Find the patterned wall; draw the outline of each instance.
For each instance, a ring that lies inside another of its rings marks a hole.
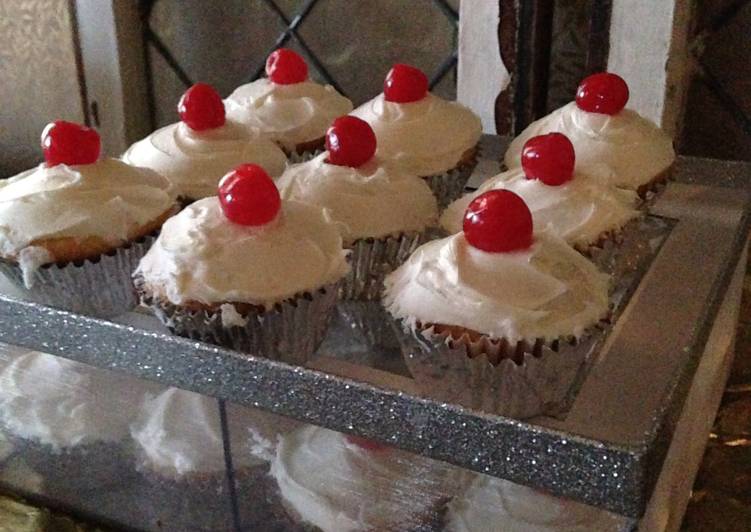
[[[298,32],[309,48],[350,98],[358,104],[381,92],[383,77],[393,62],[402,61],[417,65],[431,75],[456,48],[456,27],[434,0],[381,0],[377,1],[317,0],[300,24]],[[150,18],[150,26],[190,78],[214,84],[222,95],[226,95],[241,83],[247,82],[287,26],[274,10],[278,7],[282,15],[291,21],[310,0],[228,0],[210,3],[199,0],[155,0]],[[161,125],[175,120],[175,106],[185,86],[160,54],[152,46],[149,51],[153,65],[156,124]],[[437,94],[454,99],[456,93],[454,72],[433,89]],[[287,45],[310,58],[293,37]],[[458,10],[459,0],[445,1],[450,8]],[[322,81],[321,73],[311,67],[312,78]]]
[[[45,124],[55,118],[83,121],[83,114],[74,47],[69,0],[0,0],[0,71],[3,77],[0,88],[0,177],[6,177],[40,162],[39,136]]]
[[[0,177],[10,175],[39,162],[38,137],[44,125],[53,118],[84,120],[76,64],[71,0],[0,0],[0,72],[4,73],[0,89]],[[455,27],[435,0],[380,0],[376,2],[341,0],[316,0],[297,32],[352,99],[359,103],[380,91],[383,73],[394,60],[413,62],[429,72],[436,71],[455,47]],[[720,0],[697,3],[697,34],[691,47],[700,67],[689,92],[685,127],[680,145],[682,152],[699,155],[751,160],[751,64],[748,60],[748,37],[751,33],[751,1]],[[229,0],[208,3],[201,0],[152,0],[151,25],[193,79],[214,83],[224,95],[247,80],[287,25],[270,5],[275,4],[284,16],[291,20],[309,0]],[[587,27],[592,0],[555,0],[548,100],[549,111],[570,100],[584,69]],[[160,55],[150,48],[153,65],[157,124],[175,120],[175,103],[185,87]],[[434,90],[449,99],[455,97],[455,78],[453,69]],[[457,10],[460,0],[445,0],[449,7]],[[303,51],[293,38],[288,45]],[[313,68],[312,75],[320,80],[323,76]]]

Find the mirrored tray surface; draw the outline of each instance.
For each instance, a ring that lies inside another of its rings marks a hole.
[[[19,299],[6,285],[0,298],[0,342],[45,352],[287,416],[340,431],[364,436],[413,452],[568,497],[630,517],[639,517],[644,511],[711,326],[746,241],[748,226],[748,191],[740,186],[749,166],[679,158],[674,182],[670,184],[652,207],[650,216],[624,238],[624,247],[595,258],[614,270],[613,323],[596,336],[565,402],[549,405],[546,415],[524,420],[501,417],[421,395],[391,341],[376,345],[340,316],[317,355],[304,369],[168,335],[153,316],[134,311],[112,322],[68,313]],[[504,140],[487,136],[475,182],[497,171]]]

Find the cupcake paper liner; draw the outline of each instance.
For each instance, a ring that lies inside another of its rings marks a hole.
[[[588,357],[597,341],[591,330],[580,337],[573,337],[552,342],[521,342],[511,345],[506,342],[491,341],[485,337],[477,341],[471,341],[467,335],[455,340],[447,333],[436,333],[432,327],[415,331],[397,326],[397,332],[405,361],[419,388],[426,397],[458,404],[489,413],[518,418],[526,418],[541,414],[554,415],[561,411]],[[491,363],[490,358],[502,358],[498,364]]]
[[[294,151],[288,154],[287,158],[289,164],[297,164],[305,162],[311,160],[325,151],[325,150],[320,148],[313,150],[308,150],[300,152]]]
[[[478,146],[472,160],[457,167],[445,173],[429,176],[423,178],[430,188],[437,200],[439,211],[443,210],[452,202],[462,196],[465,188],[477,164],[480,154],[480,147]]]
[[[215,310],[189,310],[148,294],[143,287],[143,278],[137,277],[135,282],[143,304],[152,308],[156,315],[174,334],[251,354],[298,365],[304,364],[316,350],[322,341],[333,314],[338,292],[338,284],[327,285],[313,293],[306,293],[280,303],[270,310],[260,311],[254,310],[241,318],[247,323],[243,325],[224,325],[222,317],[223,311],[221,307]],[[236,321],[237,310],[231,320]]]
[[[137,300],[131,277],[139,262],[154,242],[156,235],[152,234],[129,243],[99,257],[78,262],[45,265],[33,272],[30,289],[25,286],[23,273],[19,265],[10,261],[0,260],[0,271],[16,286],[30,298],[41,303],[74,312],[104,318],[116,316],[124,313],[136,306]]]
[[[346,300],[374,300],[379,299],[383,289],[383,281],[385,276],[402,264],[420,244],[430,238],[430,231],[423,232],[410,232],[378,239],[372,238],[357,239],[350,247],[351,252],[349,256],[351,271],[344,280],[340,292],[340,298]]]
[[[595,241],[587,244],[576,244],[573,246],[578,252],[587,257],[598,265],[595,259],[601,255],[601,251],[608,249],[609,250],[623,242],[623,228],[618,228],[604,231],[597,237]]]
[[[647,209],[653,205],[665,189],[672,176],[673,165],[672,165],[656,176],[650,181],[637,189],[637,193],[642,200],[642,208]]]

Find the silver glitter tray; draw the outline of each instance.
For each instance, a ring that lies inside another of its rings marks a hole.
[[[373,350],[354,328],[334,327],[318,355],[306,368],[295,367],[172,336],[149,314],[133,312],[113,322],[68,313],[18,299],[3,286],[0,296],[0,341],[145,378],[346,432],[361,435],[434,458],[538,488],[634,518],[644,514],[709,333],[746,242],[748,223],[750,165],[679,157],[675,178],[652,208],[639,249],[646,252],[634,274],[619,277],[614,325],[606,331],[588,357],[586,370],[571,391],[569,400],[547,416],[524,420],[506,418],[420,397],[402,362],[386,345]],[[496,136],[484,139],[484,157],[473,179],[474,184],[497,171],[503,144]],[[629,251],[625,256],[629,260],[640,254]]]

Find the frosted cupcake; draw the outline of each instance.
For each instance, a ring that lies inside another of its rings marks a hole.
[[[539,491],[504,480],[485,475],[477,474],[464,493],[455,497],[449,504],[445,519],[445,531],[450,532],[475,532],[487,530],[490,523],[494,524],[492,530],[501,530],[505,532],[572,532],[611,531],[618,530],[621,523],[617,517],[604,511],[579,503],[551,496]]]
[[[327,532],[350,532],[364,530],[395,531],[434,530],[439,521],[438,511],[445,497],[444,486],[446,470],[436,462],[369,441],[314,426],[307,426],[284,436],[280,440],[270,473],[277,483],[284,504],[293,518]]]
[[[0,270],[31,297],[41,302],[69,310],[106,317],[124,313],[136,304],[130,276],[164,221],[176,210],[175,194],[168,181],[153,171],[132,166],[116,159],[100,158],[100,137],[94,130],[74,123],[57,121],[48,125],[41,138],[45,162],[12,178],[0,182]]]
[[[378,141],[378,156],[384,160],[392,160],[401,165],[410,173],[424,178],[434,192],[441,207],[459,197],[477,162],[478,144],[482,132],[480,119],[467,108],[458,103],[444,100],[428,92],[428,79],[422,71],[408,65],[396,64],[389,72],[384,83],[384,92],[355,110],[352,114],[368,122],[374,130]]]
[[[505,155],[505,163],[508,168],[518,168],[521,164],[521,157],[524,144],[532,137],[552,132],[564,133],[575,147],[577,172],[597,178],[604,183],[639,192],[642,197],[668,179],[675,157],[671,138],[653,123],[632,110],[624,109],[629,97],[628,86],[622,78],[612,73],[599,73],[584,79],[577,90],[576,100],[531,124],[511,143]]]
[[[139,413],[130,428],[135,447],[137,469],[143,477],[143,501],[139,506],[145,526],[150,528],[159,523],[171,529],[223,530],[232,528],[232,516],[218,401],[206,396],[170,387],[158,395],[150,397],[143,402]],[[227,424],[236,492],[244,506],[255,508],[262,503],[264,496],[261,490],[267,468],[266,461],[254,453],[251,434],[255,421],[244,408],[227,407]]]
[[[243,165],[228,174],[220,183],[218,196],[197,201],[166,222],[161,234],[136,271],[136,286],[144,303],[153,308],[159,318],[176,334],[217,344],[253,354],[302,364],[315,349],[322,339],[336,301],[339,283],[349,271],[339,231],[320,208],[294,201],[281,201],[277,188],[263,169],[255,165]]]
[[[382,289],[383,277],[403,262],[418,245],[426,230],[437,223],[437,208],[436,201],[426,183],[417,177],[376,156],[376,139],[371,128],[366,122],[351,116],[337,118],[328,130],[326,142],[327,151],[307,162],[289,167],[278,181],[280,192],[283,198],[312,204],[325,209],[333,221],[339,224],[345,247],[352,250],[351,258],[352,270],[342,287],[343,298],[368,300],[378,298]]]
[[[225,118],[225,109],[221,98],[211,86],[200,83],[191,87],[182,97],[178,106],[181,121],[162,128],[132,145],[122,157],[129,164],[154,169],[172,182],[184,203],[215,195],[218,182],[228,172],[240,164],[253,163],[262,166],[273,177],[280,176],[286,165],[286,156],[273,142],[249,133],[241,124]]]
[[[385,280],[384,307],[399,322],[405,360],[420,388],[428,395],[505,415],[526,416],[538,414],[564,397],[582,362],[581,350],[568,352],[567,345],[584,337],[608,315],[608,277],[563,241],[545,232],[533,232],[532,215],[520,197],[507,190],[492,190],[481,195],[470,204],[465,215],[463,232],[425,244]]]
[[[26,463],[42,475],[48,490],[62,489],[66,490],[95,489],[122,481],[129,468],[127,449],[128,426],[136,414],[139,402],[148,388],[133,385],[132,380],[111,376],[107,372],[61,358],[37,352],[27,352],[12,357],[0,375],[0,425]]]
[[[539,230],[547,230],[586,254],[594,247],[602,247],[606,242],[614,240],[628,222],[639,216],[637,208],[638,197],[635,192],[609,186],[594,178],[574,172],[575,160],[574,148],[566,136],[558,132],[530,138],[525,145],[522,157],[522,168],[506,171],[488,180],[476,191],[466,195],[452,203],[442,214],[440,225],[451,234],[461,232],[466,208],[476,198],[489,190],[509,190],[520,196],[528,206],[532,214],[534,226]]]
[[[295,160],[303,160],[323,149],[325,132],[334,119],[350,112],[353,107],[351,101],[337,92],[332,86],[315,83],[309,79],[307,65],[302,57],[290,49],[281,48],[271,53],[266,64],[266,77],[238,87],[225,101],[227,117],[277,143]]]

